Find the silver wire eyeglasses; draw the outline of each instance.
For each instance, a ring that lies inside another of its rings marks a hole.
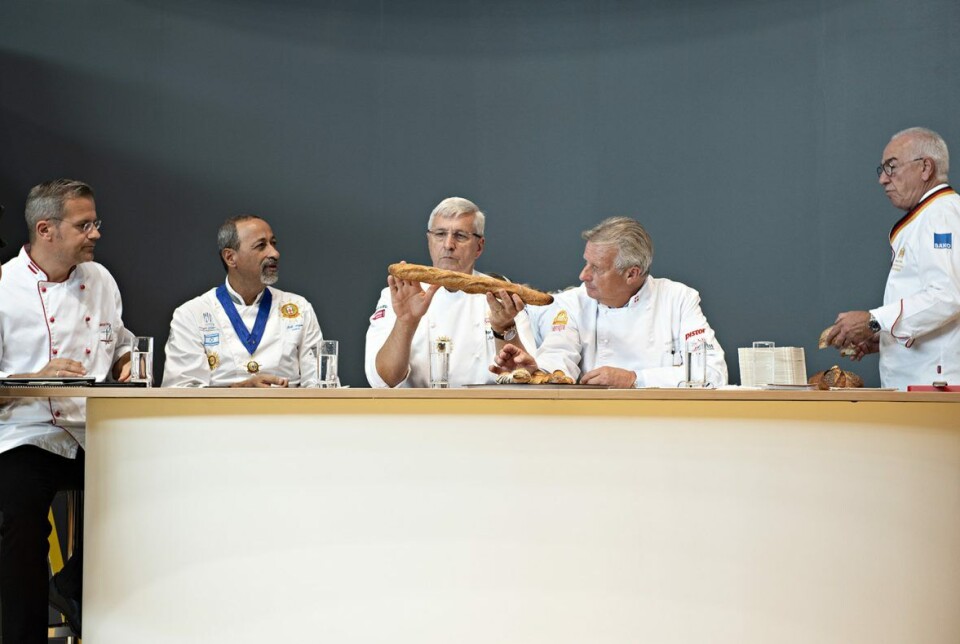
[[[84,234],[88,234],[95,229],[100,231],[102,224],[102,219],[97,219],[92,221],[88,221],[81,224],[77,223],[71,223],[75,228]],[[66,221],[62,218],[58,217],[50,217],[49,220]]]
[[[448,236],[452,235],[456,243],[462,244],[468,242],[472,237],[481,238],[484,236],[476,233],[471,233],[464,231],[450,231],[443,229],[436,229],[432,230],[428,230],[427,235],[432,239],[438,242],[444,242]]]

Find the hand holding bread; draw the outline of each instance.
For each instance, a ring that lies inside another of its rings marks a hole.
[[[401,280],[418,282],[441,286],[453,291],[457,290],[472,294],[495,293],[501,290],[518,295],[525,304],[544,305],[553,303],[553,297],[546,293],[528,287],[489,277],[463,273],[416,264],[398,263],[388,266],[389,274]]]

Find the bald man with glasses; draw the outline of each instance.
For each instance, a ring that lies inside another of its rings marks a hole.
[[[949,157],[946,143],[938,133],[924,128],[911,128],[895,134],[886,147],[877,173],[879,182],[893,205],[907,213],[890,230],[891,263],[882,306],[866,311],[849,311],[839,314],[827,340],[836,347],[849,350],[854,360],[860,360],[864,355],[879,352],[881,384],[885,387],[903,389],[912,384],[929,385],[934,382],[960,383],[960,250],[954,244],[960,234],[960,197],[948,184]]]
[[[535,343],[528,316],[519,297],[504,292],[482,295],[448,291],[440,287],[405,281],[389,276],[370,321],[366,338],[365,373],[372,387],[429,387],[430,343],[439,338],[450,337],[452,346],[449,379],[450,387],[468,384],[492,383],[494,379],[488,368],[497,353],[507,341],[534,349]],[[472,201],[457,197],[450,197],[440,202],[429,216],[427,227],[428,250],[434,267],[469,274],[481,275],[474,266],[484,249],[485,215]]]

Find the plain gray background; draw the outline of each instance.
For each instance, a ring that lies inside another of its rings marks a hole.
[[[874,171],[889,135],[913,124],[934,128],[960,151],[958,84],[960,5],[956,0],[688,0],[641,2],[528,0],[374,2],[222,0],[4,0],[0,5],[0,202],[7,206],[0,259],[12,258],[25,238],[22,204],[31,185],[62,175],[91,182],[105,227],[96,257],[114,273],[122,289],[127,326],[164,344],[173,308],[223,280],[214,234],[225,217],[249,211],[270,220],[282,246],[280,288],[300,293],[313,302],[326,337],[341,340],[341,377],[347,385],[366,386],[362,365],[364,334],[390,262],[429,262],[424,233],[428,213],[441,198],[457,194],[475,200],[488,215],[487,249],[477,266],[548,290],[575,284],[581,265],[581,231],[609,215],[633,215],[646,225],[657,246],[652,273],[694,286],[727,354],[732,382],[740,382],[735,349],[758,339],[806,348],[808,372],[837,363],[836,352],[816,351],[817,334],[841,311],[879,305],[889,262],[888,228],[901,216],[882,195]],[[875,355],[854,368],[873,386],[879,385]]]

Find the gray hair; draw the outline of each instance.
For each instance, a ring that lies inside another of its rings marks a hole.
[[[478,206],[468,199],[457,197],[450,197],[441,201],[433,210],[428,220],[428,229],[433,229],[435,218],[452,219],[472,215],[474,215],[474,232],[479,235],[483,236],[485,225],[485,216]]]
[[[930,158],[934,161],[936,169],[936,181],[944,183],[948,181],[949,163],[949,155],[947,145],[944,139],[936,132],[927,128],[919,127],[912,127],[901,131],[891,137],[891,141],[902,136],[910,137],[914,156]]]
[[[614,266],[618,272],[622,272],[633,266],[640,268],[643,273],[647,274],[653,261],[654,249],[652,240],[640,223],[633,219],[626,217],[610,217],[593,228],[583,232],[581,237],[586,241],[598,245],[615,245],[618,251]]]
[[[45,182],[34,186],[28,194],[25,206],[25,216],[30,242],[35,241],[36,226],[41,220],[60,219],[63,215],[64,206],[67,200],[78,198],[94,199],[94,193],[91,187],[86,183],[76,180],[62,178]]]
[[[237,228],[237,224],[241,222],[253,219],[263,219],[255,215],[243,214],[228,218],[219,228],[217,237],[218,245],[218,253],[225,270],[229,269],[223,258],[222,251],[226,249],[239,250],[240,242]]]

